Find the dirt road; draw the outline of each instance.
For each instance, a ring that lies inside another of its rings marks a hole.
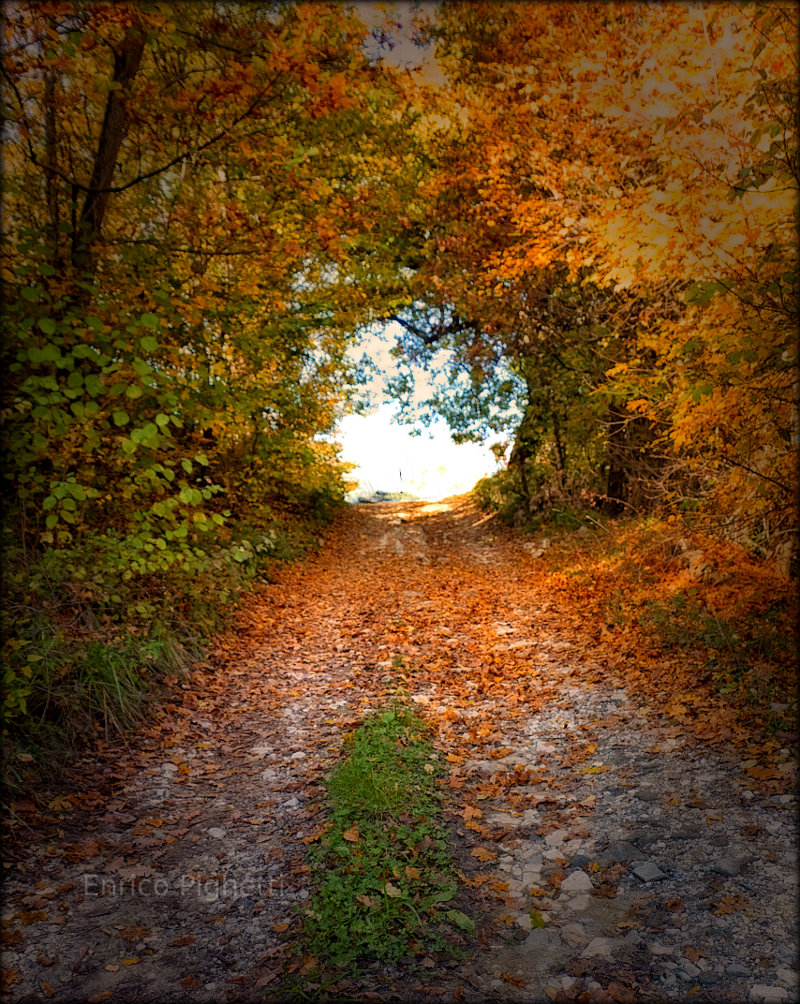
[[[463,906],[478,923],[464,959],[373,970],[327,989],[341,999],[699,1000],[797,1001],[795,798],[783,790],[759,787],[741,770],[741,754],[732,746],[706,745],[688,723],[608,676],[589,631],[561,608],[520,540],[458,498],[440,503],[385,503],[348,509],[312,562],[284,569],[218,645],[208,665],[178,685],[161,714],[130,741],[84,755],[63,785],[54,785],[49,816],[19,816],[4,895],[4,989],[9,1000],[219,1001],[277,998],[302,985],[304,960],[292,952],[299,930],[298,910],[311,894],[307,848],[325,819],[320,781],[363,712],[404,691],[434,723],[449,767],[447,815],[463,881]],[[531,928],[532,906],[546,925]]]

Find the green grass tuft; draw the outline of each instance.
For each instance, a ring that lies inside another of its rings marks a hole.
[[[346,743],[347,757],[332,771],[327,783],[331,824],[320,845],[311,852],[316,870],[316,894],[303,912],[304,950],[314,954],[324,971],[357,972],[364,963],[377,959],[388,963],[446,948],[457,930],[471,930],[474,926],[466,915],[449,907],[459,888],[447,846],[447,832],[441,817],[440,781],[445,769],[430,740],[427,725],[410,710],[400,705],[371,715]]]

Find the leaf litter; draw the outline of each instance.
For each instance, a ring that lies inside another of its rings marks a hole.
[[[451,769],[445,785],[448,819],[462,890],[455,915],[463,957],[436,957],[421,944],[419,957],[349,975],[324,991],[359,998],[549,999],[554,1000],[747,999],[755,986],[788,1000],[795,991],[796,961],[793,763],[768,739],[756,741],[729,711],[671,667],[622,646],[630,665],[598,633],[563,575],[544,573],[512,532],[487,523],[464,497],[432,505],[409,502],[352,507],[338,520],[316,560],[287,567],[239,612],[235,628],[221,638],[208,659],[134,738],[87,751],[39,811],[32,803],[17,805],[6,853],[3,983],[12,1000],[39,995],[88,1000],[249,1000],[301,983],[316,961],[303,956],[299,910],[312,894],[307,848],[327,830],[321,782],[341,754],[343,741],[369,711],[402,694],[436,727],[438,747]]]

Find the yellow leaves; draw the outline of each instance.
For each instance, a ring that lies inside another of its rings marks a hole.
[[[71,799],[71,796],[57,796],[48,803],[48,808],[54,811],[67,811],[74,808],[74,805]]]
[[[47,912],[40,910],[29,911],[23,910],[14,914],[14,918],[20,921],[23,925],[28,926],[34,923],[40,922],[48,920],[48,916]]]
[[[594,765],[580,769],[578,773],[592,775],[601,773],[611,770],[611,765],[595,764]]]
[[[643,414],[647,412],[650,406],[650,402],[644,398],[640,398],[634,400],[628,401],[625,406],[628,411]]]

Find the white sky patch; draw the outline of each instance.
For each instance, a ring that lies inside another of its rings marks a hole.
[[[398,425],[392,420],[398,409],[395,403],[384,403],[368,416],[347,416],[340,421],[337,437],[342,445],[342,460],[358,465],[349,477],[359,482],[354,494],[368,495],[380,490],[390,492],[405,491],[421,498],[434,500],[470,491],[478,480],[497,469],[497,462],[487,444],[453,444],[447,424],[438,421],[415,437],[410,431],[416,426]]]
[[[403,491],[425,499],[436,500],[471,490],[480,478],[497,471],[498,463],[489,445],[502,437],[495,436],[483,444],[469,443],[455,444],[445,421],[434,422],[428,429],[420,423],[409,425],[395,422],[400,407],[384,393],[383,376],[391,375],[396,365],[389,352],[396,324],[390,324],[382,331],[377,330],[366,336],[361,346],[354,354],[359,358],[364,352],[376,363],[381,372],[368,386],[372,408],[368,414],[346,416],[338,422],[336,439],[341,446],[342,460],[357,465],[349,477],[358,483],[353,495],[369,495],[376,491],[396,492]],[[431,388],[423,373],[417,372],[415,399],[421,400],[430,396]]]
[[[355,10],[369,31],[388,27],[393,47],[386,46],[379,55],[385,62],[396,67],[409,69],[417,73],[425,83],[438,86],[444,85],[446,80],[436,60],[433,46],[420,47],[414,43],[415,5],[407,0],[397,0],[393,2],[379,3],[372,0],[357,0]],[[430,0],[423,0],[421,14],[435,20],[436,15],[436,4]]]

